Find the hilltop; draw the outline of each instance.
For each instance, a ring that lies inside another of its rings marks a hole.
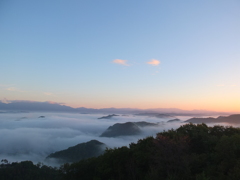
[[[105,144],[96,140],[92,140],[85,143],[81,143],[77,145],[64,150],[58,151],[49,155],[47,158],[48,159],[53,158],[57,160],[57,161],[61,163],[74,162],[80,161],[80,160],[98,156],[102,154],[103,153],[106,146]]]

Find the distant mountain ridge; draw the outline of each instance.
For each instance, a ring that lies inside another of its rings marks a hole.
[[[229,123],[240,124],[240,114],[233,114],[235,115],[225,116],[220,116],[217,118],[210,117],[206,118],[192,118],[188,120],[184,121],[186,122],[197,123]]]
[[[156,115],[159,114],[172,115],[170,116],[184,115],[188,116],[189,115],[229,115],[229,113],[217,112],[212,111],[196,110],[183,110],[175,108],[162,108],[148,109],[126,108],[106,108],[98,109],[81,107],[79,108],[73,108],[69,106],[64,105],[60,103],[48,102],[49,101],[44,102],[30,101],[19,101],[15,100],[17,101],[11,101],[7,103],[0,101],[0,111],[24,112],[33,111],[59,112],[65,112],[76,113],[89,114],[94,113],[105,114],[103,113],[112,114],[143,114],[148,115],[156,113]]]
[[[141,116],[153,117],[160,118],[176,118],[174,116],[167,114],[163,114],[152,112],[148,112],[146,113],[142,113],[136,114],[134,115]]]

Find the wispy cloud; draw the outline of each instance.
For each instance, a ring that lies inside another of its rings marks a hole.
[[[12,102],[10,101],[5,98],[4,98],[0,101],[3,103],[8,104]]]
[[[49,92],[44,92],[44,95],[51,96],[54,94]]]
[[[64,105],[66,103],[58,102],[51,101],[47,101],[44,103],[53,104]]]
[[[147,62],[147,64],[154,66],[158,66],[160,63],[160,61],[155,59],[150,60],[152,61]]]
[[[27,91],[23,91],[15,87],[9,87],[4,90],[15,92],[25,92]]]
[[[14,87],[8,87],[10,88],[6,88],[6,90],[11,91],[19,91]]]
[[[129,64],[127,64],[127,60],[116,59],[112,61],[114,63],[126,66],[129,66]]]
[[[40,101],[26,100],[10,100],[12,101],[8,100],[6,100],[10,103],[20,102],[27,103],[32,104],[30,103],[35,104],[66,104],[61,102],[59,103],[60,102],[48,101]]]

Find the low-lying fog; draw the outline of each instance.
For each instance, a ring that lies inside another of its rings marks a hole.
[[[44,162],[46,156],[56,151],[62,150],[75,145],[94,139],[104,143],[109,147],[113,148],[114,147],[126,146],[133,142],[137,142],[138,139],[148,136],[155,136],[157,132],[159,132],[173,128],[176,128],[184,124],[183,121],[192,117],[175,117],[180,119],[182,122],[167,123],[167,121],[175,118],[168,118],[164,119],[152,117],[128,115],[122,115],[116,116],[110,119],[98,119],[99,117],[106,116],[106,114],[81,114],[59,113],[0,113],[0,159],[7,159],[11,162],[27,160],[31,160],[35,163],[40,162]],[[116,123],[133,122],[137,122],[142,121],[157,123],[160,122],[158,127],[145,127],[141,129],[145,132],[140,135],[136,136],[125,136],[112,138],[102,137],[98,136],[105,131],[109,127]],[[40,116],[45,116],[41,118]]]

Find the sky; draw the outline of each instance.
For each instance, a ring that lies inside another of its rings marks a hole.
[[[49,101],[64,104],[73,107],[104,108],[112,107],[119,108],[177,108],[189,110],[195,109],[236,112],[240,112],[240,0],[170,0],[150,0],[146,1],[140,0],[104,0],[100,1],[94,0],[85,1],[81,0],[43,0],[39,1],[25,0],[0,0],[0,100],[5,100]]]

